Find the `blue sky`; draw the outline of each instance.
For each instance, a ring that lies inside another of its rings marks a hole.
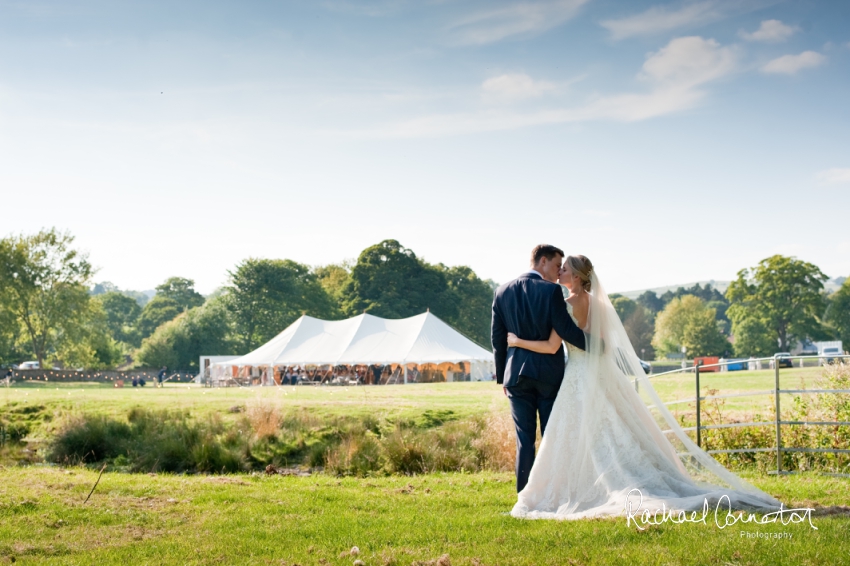
[[[633,2],[602,0],[512,1],[140,2],[0,2],[0,181],[3,235],[53,226],[70,231],[100,269],[97,278],[131,289],[148,289],[173,275],[193,278],[205,294],[226,282],[226,272],[246,257],[289,258],[313,265],[340,261],[385,238],[396,238],[428,261],[470,265],[482,276],[504,282],[526,268],[529,249],[546,241],[591,258],[609,289],[624,290],[711,279],[723,280],[777,252],[818,264],[831,277],[850,275],[850,234],[846,229],[850,193],[850,3],[839,1],[759,1]]]

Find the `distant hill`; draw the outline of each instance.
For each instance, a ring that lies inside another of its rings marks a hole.
[[[135,299],[140,306],[144,306],[157,292],[154,290],[139,291],[127,290],[120,290],[117,286],[110,282],[106,281],[106,282],[97,283],[89,291],[90,295],[95,296],[109,292],[117,292],[129,297]]]
[[[647,291],[653,291],[659,296],[668,291],[674,292],[681,287],[686,288],[690,288],[697,284],[704,286],[707,284],[712,286],[720,292],[724,294],[731,281],[724,281],[708,280],[653,288],[621,292],[619,294],[633,300],[642,294]],[[837,277],[827,281],[824,286],[825,290],[829,293],[837,291],[845,281],[847,277]]]
[[[617,293],[633,300],[635,299],[646,291],[653,291],[659,296],[668,291],[674,292],[681,287],[686,288],[691,288],[698,284],[702,286],[709,285],[717,289],[720,293],[725,293],[730,281],[720,281],[710,280],[708,281],[703,281],[652,288]]]

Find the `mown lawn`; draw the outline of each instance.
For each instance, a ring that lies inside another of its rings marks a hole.
[[[44,405],[52,411],[68,411],[123,416],[133,407],[141,406],[150,409],[188,410],[199,416],[214,412],[227,416],[231,408],[258,400],[275,401],[283,411],[303,408],[318,416],[324,416],[381,414],[404,418],[415,418],[430,409],[453,411],[458,418],[487,413],[495,402],[506,402],[500,387],[493,383],[472,382],[375,386],[303,386],[235,388],[205,388],[195,385],[166,384],[165,388],[154,388],[149,384],[143,388],[115,388],[111,384],[52,382],[15,383],[11,388],[0,387],[0,411],[5,403],[27,403]]]
[[[365,565],[451,564],[456,565],[507,564],[846,564],[850,555],[850,517],[845,513],[814,515],[815,531],[808,524],[718,527],[713,524],[667,524],[640,532],[621,519],[568,522],[516,520],[507,515],[516,497],[511,474],[433,474],[424,476],[352,479],[327,476],[297,477],[246,475],[222,476],[184,476],[105,473],[88,503],[83,503],[97,477],[97,472],[80,468],[29,467],[0,469],[0,563],[68,564],[353,564],[355,557],[341,554],[356,546]],[[850,480],[834,478],[799,476],[749,479],[790,506],[825,506],[847,504]],[[775,540],[742,537],[741,532],[788,532],[792,538]]]

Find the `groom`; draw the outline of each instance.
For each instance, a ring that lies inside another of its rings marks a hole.
[[[495,294],[492,310],[491,339],[495,357],[497,383],[502,384],[506,395],[509,399],[517,436],[516,474],[518,492],[524,488],[534,461],[537,420],[539,414],[541,433],[545,433],[546,426],[565,371],[565,359],[563,348],[554,354],[540,354],[524,349],[507,347],[507,333],[511,332],[526,340],[548,340],[553,328],[562,339],[585,350],[585,336],[569,316],[561,289],[557,283],[564,252],[552,245],[538,245],[532,250],[531,270],[498,288]]]

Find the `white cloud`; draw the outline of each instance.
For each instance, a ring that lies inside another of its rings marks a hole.
[[[819,181],[824,184],[850,184],[850,168],[832,168],[820,172],[816,175]]]
[[[654,6],[641,13],[619,19],[602,20],[601,25],[611,33],[613,39],[622,39],[635,36],[651,35],[676,29],[709,23],[726,17],[723,8],[727,4],[711,0],[688,4],[676,9],[672,9],[665,6]]]
[[[505,74],[490,78],[484,81],[481,86],[485,98],[489,100],[502,101],[513,101],[536,97],[540,96],[548,91],[552,91],[555,87],[553,83],[545,81],[536,81],[526,74]]]
[[[715,40],[694,36],[674,39],[666,46],[650,56],[643,66],[644,76],[660,83],[673,83],[680,86],[695,86],[718,78],[731,72],[735,66],[735,57],[731,48],[721,48]]]
[[[806,51],[796,55],[785,55],[770,61],[761,68],[762,72],[770,74],[795,74],[803,69],[816,67],[825,63],[826,57],[819,53],[812,51]]]
[[[734,51],[728,47],[721,47],[715,40],[698,37],[676,38],[656,53],[649,54],[638,77],[650,86],[649,92],[603,96],[574,108],[558,108],[525,113],[508,110],[486,110],[481,112],[429,115],[398,123],[360,134],[370,137],[406,138],[469,134],[478,132],[507,130],[538,125],[601,120],[638,121],[682,111],[694,107],[706,94],[700,87],[733,72],[737,66]]]
[[[493,43],[510,37],[536,34],[558,26],[573,17],[581,6],[589,0],[550,0],[541,2],[522,2],[472,14],[453,23],[446,28],[453,42],[461,44],[484,44]]]
[[[742,30],[738,33],[742,38],[748,41],[777,42],[785,41],[794,34],[797,28],[784,24],[778,20],[772,19],[761,22],[759,29],[751,33]]]

